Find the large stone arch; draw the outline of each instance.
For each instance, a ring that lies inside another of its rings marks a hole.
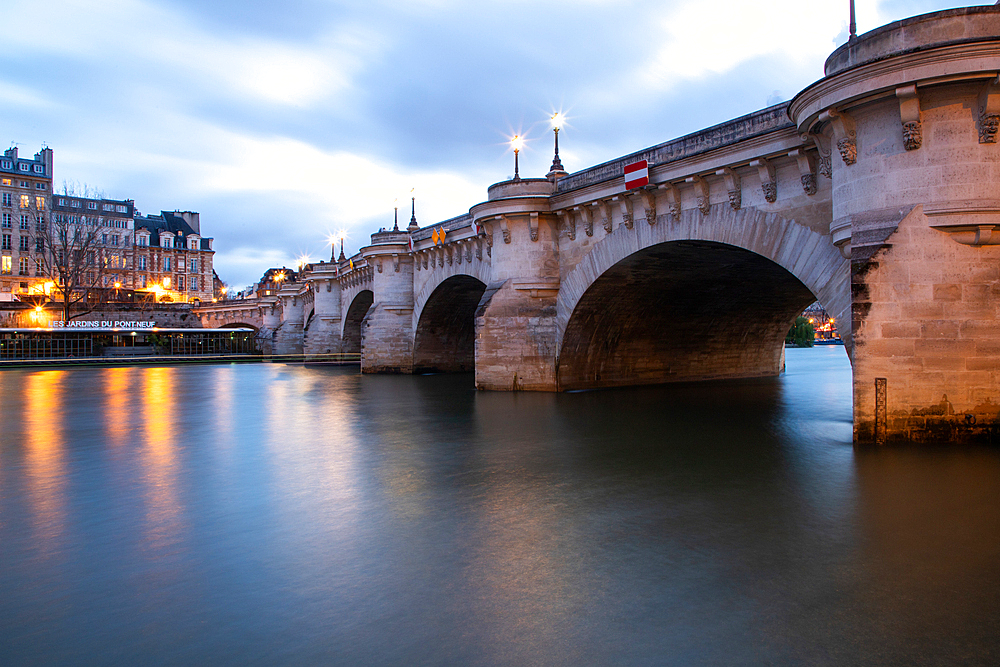
[[[783,335],[794,316],[815,297],[837,316],[845,342],[850,345],[850,297],[848,263],[827,237],[793,221],[752,208],[736,211],[722,204],[706,215],[687,209],[677,222],[661,215],[654,226],[638,222],[632,231],[621,227],[598,243],[562,280],[556,312],[559,385],[563,389],[743,375],[767,375],[781,370]],[[712,340],[727,336],[731,346]]]
[[[466,274],[455,274],[440,282],[424,301],[414,328],[413,372],[471,372],[475,365],[475,311],[486,289],[486,282]]]
[[[484,284],[490,284],[490,266],[488,262],[477,260],[473,262],[467,262],[460,266],[453,266],[422,272],[426,275],[420,276],[419,287],[416,288],[414,295],[413,324],[415,332],[425,306],[428,300],[438,287],[451,278],[457,276],[471,277]]]
[[[341,333],[342,347],[342,352],[361,354],[363,331],[362,327],[364,319],[374,301],[374,292],[369,289],[361,289],[353,297],[343,316],[343,328]]]
[[[259,333],[260,327],[256,325],[246,322],[240,321],[228,321],[225,323],[217,326],[216,328],[228,329],[229,328],[248,328],[252,329],[255,333]]]

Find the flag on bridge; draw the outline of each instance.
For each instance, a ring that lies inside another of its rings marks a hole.
[[[354,268],[353,259],[349,260],[349,264],[350,270],[353,270]]]
[[[483,227],[477,222],[479,221],[473,221],[472,226],[474,232],[477,236],[482,234],[483,232]]]
[[[648,164],[646,160],[642,160],[624,166],[625,189],[628,190],[645,186],[649,184],[648,171]]]
[[[408,238],[408,251],[412,253],[414,250],[414,242],[413,240],[412,235]]]

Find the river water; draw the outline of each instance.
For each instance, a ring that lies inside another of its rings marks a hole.
[[[5,371],[0,374],[0,664],[287,665],[697,665],[1000,664],[1000,450],[966,448],[854,450],[851,444],[850,369],[842,347],[788,351],[788,372],[778,379],[638,388],[554,395],[475,392],[469,376],[364,376],[354,368],[270,364]]]

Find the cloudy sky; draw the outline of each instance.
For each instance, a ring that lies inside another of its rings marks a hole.
[[[200,211],[204,235],[215,237],[216,269],[225,282],[239,288],[254,282],[268,266],[293,265],[297,257],[329,258],[328,234],[346,228],[348,254],[368,242],[370,233],[391,224],[394,199],[407,221],[410,191],[415,188],[418,220],[426,224],[463,213],[486,196],[486,186],[513,175],[513,157],[506,142],[516,132],[530,139],[520,158],[522,176],[543,176],[552,160],[548,115],[561,109],[571,122],[560,136],[562,162],[570,173],[787,99],[822,75],[823,59],[847,37],[848,0],[622,0],[512,1],[140,0],[4,0],[5,46],[0,55],[1,138],[17,144],[22,154],[34,154],[44,142],[55,151],[55,186],[86,184],[112,198],[132,198],[144,214],[176,209]],[[857,0],[859,33],[906,16],[966,4],[934,0]]]

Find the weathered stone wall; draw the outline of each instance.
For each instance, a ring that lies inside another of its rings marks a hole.
[[[73,310],[73,321],[130,321],[155,322],[157,327],[170,328],[202,328],[201,319],[193,313],[191,304],[160,304],[153,306],[134,306],[123,304],[116,304],[113,306],[107,305],[89,312],[78,309]],[[42,315],[33,317],[34,308],[18,304],[11,303],[0,305],[0,327],[27,327],[48,326],[53,320],[62,320],[62,308],[54,308],[52,304],[46,306]]]
[[[476,332],[475,356],[477,389],[508,391],[555,391],[557,387],[556,368],[555,319],[556,309],[554,296],[534,297],[524,291],[514,289],[512,279],[488,285],[476,313]]]
[[[362,373],[411,373],[413,366],[413,259],[409,256],[400,256],[396,265],[390,256],[382,261],[382,270],[373,272],[373,293],[376,300],[365,317],[362,327]]]

